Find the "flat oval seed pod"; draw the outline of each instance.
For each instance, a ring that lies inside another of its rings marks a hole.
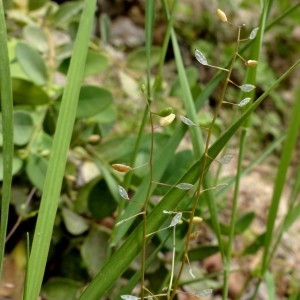
[[[240,86],[240,89],[245,92],[251,92],[254,88],[255,90],[255,86],[250,84],[242,84],[244,85]]]
[[[119,190],[119,193],[122,198],[126,200],[130,200],[130,199],[126,191],[122,186],[118,186]]]
[[[173,218],[171,222],[170,227],[173,227],[178,224],[178,223],[181,219],[182,217],[182,213],[180,212],[181,213],[177,213]]]
[[[259,29],[258,27],[257,27],[253,29],[250,34],[249,37],[250,40],[253,40],[256,36]]]
[[[203,53],[196,49],[195,52],[195,56],[199,63],[203,65],[208,65],[208,63],[204,55],[203,54]]]
[[[132,169],[131,167],[124,164],[114,164],[113,163],[112,168],[119,172],[125,173],[131,171]]]
[[[196,124],[189,119],[183,116],[180,116],[181,121],[185,124],[189,126],[196,126]]]

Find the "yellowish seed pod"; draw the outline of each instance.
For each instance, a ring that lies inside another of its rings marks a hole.
[[[167,126],[171,124],[174,120],[176,116],[176,115],[172,113],[168,115],[168,116],[160,118],[159,122],[161,126]]]
[[[228,22],[226,14],[221,10],[219,9],[217,9],[217,15],[218,17],[221,21],[226,23],[227,22]]]
[[[88,141],[91,143],[96,143],[100,141],[100,136],[97,134],[91,134],[93,135],[89,136]]]
[[[201,223],[203,220],[201,217],[195,216],[194,216],[192,220],[192,223],[197,224]]]
[[[133,169],[129,166],[122,164],[114,164],[113,163],[112,168],[119,172],[126,173],[132,170]]]
[[[258,61],[254,60],[247,60],[245,63],[246,66],[249,67],[253,67],[257,65],[258,63]]]

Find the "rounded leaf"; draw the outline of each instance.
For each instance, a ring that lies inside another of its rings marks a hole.
[[[33,105],[33,106],[46,104],[50,102],[50,98],[49,97],[42,88],[30,81],[23,79],[16,78],[12,78],[13,97],[14,103],[14,104],[25,105]]]
[[[28,112],[24,111],[15,111],[14,114],[14,144],[20,146],[24,145],[28,143],[30,139],[34,129],[34,126],[33,121],[31,116]]]
[[[34,25],[30,24],[30,25],[25,26],[23,30],[23,35],[26,40],[29,44],[34,45],[35,48],[42,52],[45,52],[48,48],[48,43],[47,38],[44,32],[41,27]]]
[[[78,292],[82,286],[80,282],[67,278],[52,277],[44,284],[43,285],[42,289],[41,296],[46,299],[65,300],[77,299]]]
[[[95,51],[89,50],[88,52],[85,66],[84,77],[95,75],[105,70],[106,70],[109,65],[109,61],[107,57],[107,56]],[[59,67],[59,71],[66,75],[68,71],[71,59],[70,57],[66,57],[62,62]]]
[[[36,50],[27,44],[23,43],[18,43],[16,46],[16,57],[23,70],[32,81],[39,85],[45,85],[47,81],[48,76],[47,75],[47,70],[43,59],[37,50]]]
[[[13,175],[14,175],[19,172],[23,164],[23,162],[19,157],[15,156],[13,157],[12,174]],[[0,154],[0,181],[4,180],[3,179],[3,157],[1,152]]]
[[[28,177],[34,186],[38,188],[38,189],[42,191],[43,189],[44,182],[47,169],[48,163],[43,157],[35,154],[31,154],[28,158],[28,160],[26,166],[26,172]]]
[[[203,53],[196,49],[195,52],[195,56],[199,63],[201,63],[203,65],[208,65],[207,61],[204,55],[203,54]]]
[[[89,227],[87,220],[78,214],[74,213],[74,212],[67,208],[62,208],[62,215],[64,222],[65,225],[68,232],[74,235],[80,235],[87,231]]]
[[[82,258],[86,266],[91,277],[94,277],[99,271],[105,260],[108,247],[109,236],[106,232],[102,231],[95,227],[88,233],[88,234],[85,238],[80,250]]]
[[[94,116],[98,114],[102,111],[106,109],[112,104],[113,100],[112,94],[107,90],[99,87],[93,86],[83,86],[80,91],[78,106],[76,116],[79,119],[84,118],[88,118]]]
[[[50,17],[50,21],[52,22],[54,26],[63,26],[68,23],[69,23],[71,19],[75,16],[78,16],[78,14],[82,9],[84,4],[80,1],[71,1],[61,4],[63,5],[59,5],[58,10]]]
[[[92,217],[96,220],[100,220],[106,217],[111,216],[116,209],[117,205],[114,198],[111,193],[106,182],[104,180],[100,180],[98,183],[93,186],[89,194],[88,199],[88,206],[89,210],[92,214]]]
[[[135,50],[130,52],[130,53],[127,57],[126,61],[129,68],[136,69],[142,71],[146,71],[147,66],[146,57],[146,49],[145,47]],[[161,48],[159,47],[152,47],[151,50],[150,66],[151,68],[158,64],[160,60],[161,54]]]

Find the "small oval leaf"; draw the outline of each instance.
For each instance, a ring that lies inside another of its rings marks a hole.
[[[47,74],[47,70],[44,61],[42,57],[37,50],[33,48],[27,44],[23,43],[18,43],[16,46],[16,57],[24,72],[25,72],[29,79],[39,85],[45,85],[47,81],[48,76]]]
[[[19,110],[21,111],[15,111],[14,114],[14,121],[13,119],[14,125],[14,144],[18,146],[22,146],[28,143],[34,130],[34,126],[33,121],[31,116],[28,112]]]
[[[205,57],[202,52],[196,49],[195,52],[195,56],[199,63],[201,63],[203,65],[208,65],[208,63]]]
[[[238,105],[240,107],[242,107],[246,105],[250,102],[251,98],[250,97],[246,97],[248,98],[244,98],[243,101],[242,99]]]
[[[189,126],[196,126],[196,124],[189,119],[183,116],[180,116],[181,121],[185,124]]]
[[[189,190],[193,188],[194,186],[193,184],[185,183],[180,183],[175,186],[175,187],[179,189],[185,190]]]
[[[180,212],[176,214],[173,218],[169,226],[169,227],[173,227],[178,224],[178,223],[181,219],[182,217],[182,213]]]
[[[250,40],[253,40],[256,36],[259,29],[259,27],[257,27],[253,29],[250,34],[249,37]]]
[[[89,226],[87,220],[85,219],[81,216],[75,213],[69,209],[67,208],[62,208],[62,217],[64,221],[64,223],[68,232],[74,235],[79,235],[83,233],[88,230]]]
[[[126,191],[122,186],[118,186],[120,196],[124,199],[126,200],[130,200],[130,199]]]
[[[255,89],[255,86],[250,84],[242,84],[244,85],[240,86],[240,89],[244,92],[250,92]]]

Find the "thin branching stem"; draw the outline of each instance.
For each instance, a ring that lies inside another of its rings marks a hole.
[[[206,168],[207,163],[209,158],[208,151],[212,135],[213,128],[218,116],[222,106],[225,96],[225,95],[229,82],[231,82],[230,78],[238,53],[240,38],[241,27],[238,27],[237,41],[236,44],[235,55],[234,55],[227,74],[221,93],[219,101],[214,113],[212,121],[210,124],[206,141],[205,145],[204,158],[204,162],[202,167],[200,171],[200,174],[196,192],[196,196],[190,216],[190,224],[188,228],[187,236],[186,240],[185,249],[181,264],[172,294],[170,299],[174,299],[179,282],[188,254],[191,232],[192,234],[192,221],[195,214],[198,203],[200,199],[201,193],[201,189],[205,174]],[[221,253],[223,261],[227,266],[224,253]]]
[[[150,108],[150,103],[148,98],[147,103],[147,104],[149,112],[149,116],[151,131],[151,144],[150,148],[149,167],[149,183],[146,198],[143,207],[142,211],[143,213],[143,233],[142,242],[141,263],[141,299],[144,299],[145,295],[145,266],[146,256],[147,234],[147,209],[149,202],[151,194],[153,178],[153,163],[154,141],[154,134],[153,115]]]

